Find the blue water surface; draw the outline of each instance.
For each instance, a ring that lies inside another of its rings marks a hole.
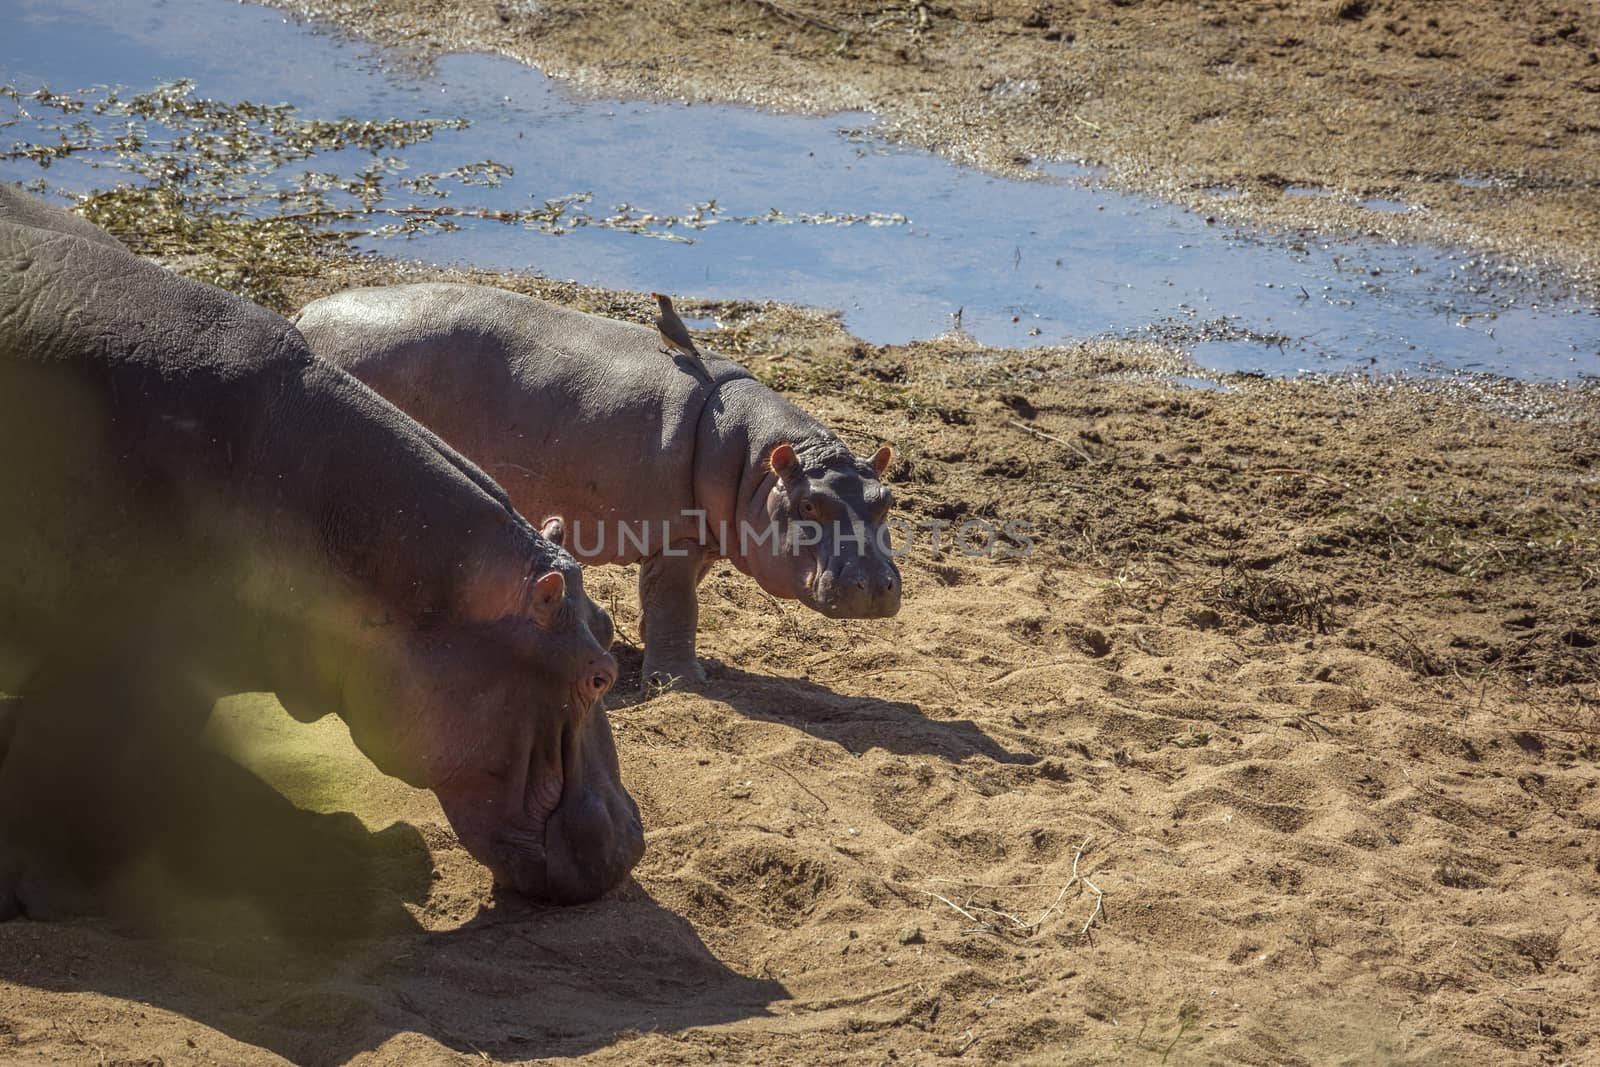
[[[1167,203],[1086,186],[1093,172],[1073,164],[1040,165],[1035,181],[1002,178],[875,139],[871,116],[796,117],[738,108],[585,96],[521,63],[486,55],[448,55],[426,70],[327,28],[303,24],[267,8],[221,0],[160,0],[134,5],[98,0],[5,0],[0,78],[26,92],[43,84],[62,92],[108,83],[140,89],[184,77],[203,95],[230,102],[292,103],[308,117],[469,117],[471,125],[399,153],[412,171],[444,170],[486,158],[509,164],[516,172],[498,188],[471,188],[451,199],[492,208],[529,208],[565,194],[592,193],[587,211],[599,218],[618,206],[676,216],[713,200],[726,216],[899,215],[905,224],[726,223],[684,233],[693,243],[676,243],[588,225],[558,236],[488,222],[466,223],[463,232],[369,243],[386,254],[544,274],[617,288],[667,290],[682,298],[775,299],[840,309],[849,328],[871,342],[900,342],[945,332],[959,308],[963,328],[982,343],[1025,345],[1104,335],[1158,336],[1186,346],[1200,368],[1288,374],[1358,369],[1436,374],[1469,370],[1551,382],[1600,374],[1600,312],[1562,284],[1455,250],[1366,239],[1340,240],[1235,228]],[[68,163],[44,173],[54,187],[75,193],[114,182],[115,173]],[[40,169],[22,161],[0,165],[0,180],[36,180]],[[30,139],[33,119],[0,128],[0,143]]]

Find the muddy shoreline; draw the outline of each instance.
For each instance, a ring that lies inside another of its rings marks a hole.
[[[443,7],[420,0],[360,4],[275,0],[298,15],[331,21],[419,55],[448,51],[494,51],[518,58],[598,92],[731,102],[789,111],[871,110],[880,117],[882,135],[1002,172],[1020,174],[1036,159],[1076,161],[1104,169],[1095,181],[1163,197],[1229,221],[1451,244],[1561,269],[1589,292],[1600,291],[1600,19],[1577,3],[1515,8],[1485,0],[1433,4],[1400,0],[1290,0],[1265,12],[1258,5],[1014,0],[867,7],[839,0],[793,5],[759,0],[532,5],[481,0]],[[1357,206],[1369,197],[1399,201],[1411,210],[1385,213]],[[1328,190],[1327,197],[1285,194],[1302,185]],[[662,152],[693,153],[694,145],[663,145]]]

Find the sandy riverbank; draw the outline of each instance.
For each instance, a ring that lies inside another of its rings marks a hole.
[[[723,317],[716,341],[860,444],[894,442],[901,515],[913,523],[981,517],[1033,522],[1038,549],[1026,560],[907,557],[905,610],[885,623],[834,623],[768,600],[745,578],[720,568],[706,581],[702,651],[712,660],[709,692],[611,700],[626,781],[641,802],[650,842],[635,883],[608,901],[560,912],[494,900],[485,874],[458,849],[430,797],[375,775],[337,726],[296,726],[262,698],[238,701],[216,723],[223,745],[307,809],[358,814],[320,831],[285,816],[249,831],[319,858],[227,902],[182,899],[155,933],[110,923],[0,925],[0,1057],[183,1063],[514,1061],[583,1054],[598,1062],[864,1063],[1130,1061],[1285,1063],[1578,1063],[1592,1054],[1600,933],[1593,909],[1599,811],[1600,458],[1594,396],[1458,395],[1392,387],[1241,382],[1227,394],[1119,379],[1167,354],[1126,344],[996,353],[952,339],[904,348],[864,347],[821,316],[735,305],[685,308]],[[598,570],[592,580],[618,619],[625,670],[638,671],[631,572]],[[640,296],[480,275],[626,318],[646,314]],[[365,261],[296,294],[437,273]],[[143,902],[175,891],[148,871]]]

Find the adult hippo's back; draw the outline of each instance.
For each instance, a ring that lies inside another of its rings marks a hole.
[[[612,739],[598,700],[615,678],[610,622],[585,594],[576,561],[527,523],[486,475],[355,379],[312,356],[298,332],[275,314],[144,261],[44,203],[0,185],[0,559],[0,694],[0,822],[0,916],[56,911],[81,857],[60,855],[67,813],[133,758],[199,731],[219,695],[270,690],[297,719],[339,713],[360,748],[382,771],[435,792],[464,845],[504,883],[546,901],[590,900],[623,878],[643,850],[636,806],[621,786]]]
[[[707,381],[662,353],[656,332],[493,288],[451,283],[351,290],[311,303],[295,319],[315,353],[354,374],[460,449],[504,484],[516,506],[529,515],[565,515],[568,547],[585,563],[641,563],[640,593],[645,650],[644,681],[704,677],[695,657],[698,583],[716,558],[727,558],[769,592],[838,618],[889,616],[900,607],[900,575],[886,547],[883,522],[892,498],[880,478],[893,457],[888,447],[862,462],[831,432],[726,358],[706,353]]]

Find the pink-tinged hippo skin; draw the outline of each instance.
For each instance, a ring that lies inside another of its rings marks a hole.
[[[434,792],[465,847],[505,885],[544,902],[593,900],[625,877],[644,849],[637,807],[623,786],[601,697],[616,681],[610,618],[586,595],[577,561],[514,511],[503,491],[479,469],[356,379],[312,355],[298,331],[273,313],[137,258],[106,235],[10,187],[0,186],[0,802],[0,917],[60,913],[89,876],[79,830],[124,818],[140,799],[130,768],[198,735],[219,696],[269,691],[299,720],[341,715],[358,747],[385,773]],[[112,796],[98,813],[85,798]]]
[[[309,304],[295,320],[317,355],[354,374],[465,453],[503,483],[517,507],[529,515],[565,515],[568,547],[584,563],[639,563],[645,683],[705,679],[695,655],[698,584],[716,558],[726,558],[775,596],[793,599],[834,618],[890,617],[900,608],[901,582],[882,527],[892,498],[881,477],[893,458],[887,447],[863,462],[827,429],[725,357],[703,353],[709,381],[663,351],[655,330],[565,309],[533,298],[483,286],[420,284],[346,291]]]

